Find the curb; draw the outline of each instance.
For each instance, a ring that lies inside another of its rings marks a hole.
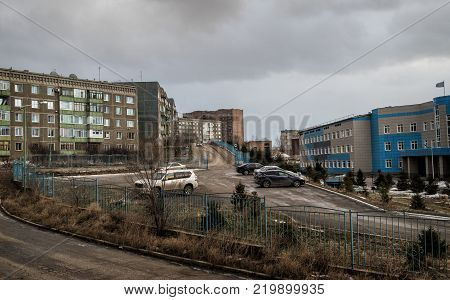
[[[368,203],[359,199],[337,192],[321,187],[308,183],[306,183],[307,185],[321,190],[326,191],[333,194],[349,199],[356,202],[367,206],[378,211],[386,212],[387,211],[379,207]]]
[[[280,280],[281,278],[272,277],[266,274],[220,265],[216,265],[208,262],[176,256],[154,251],[131,247],[129,246],[121,245],[107,241],[86,236],[42,225],[19,217],[12,214],[4,208],[1,198],[0,200],[0,211],[4,213],[8,217],[16,221],[35,227],[44,231],[49,231],[99,245],[106,246],[119,250],[138,254],[173,262],[179,263],[183,265],[200,268],[212,271],[216,271],[227,272],[231,274],[243,276],[256,279],[272,279]]]

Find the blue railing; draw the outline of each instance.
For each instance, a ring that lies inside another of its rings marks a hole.
[[[245,153],[239,150],[237,150],[234,146],[222,141],[213,141],[212,143],[227,150],[228,151],[235,157],[235,164],[238,165],[244,163],[249,163],[250,161],[250,157],[249,153]]]

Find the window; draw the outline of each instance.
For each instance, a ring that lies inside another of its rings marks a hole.
[[[99,91],[90,91],[90,98],[93,99],[98,99],[103,100],[103,93]]]
[[[390,125],[385,125],[384,128],[384,134],[389,134],[390,132]]]
[[[86,90],[76,89],[74,89],[73,92],[74,97],[77,98],[86,98]]]
[[[428,129],[428,122],[423,122],[423,131],[427,131]]]
[[[134,128],[135,123],[133,122],[135,121],[127,121],[127,127],[130,128]]]
[[[73,143],[61,143],[60,146],[60,150],[65,151],[70,151],[75,150],[75,144]]]
[[[50,96],[54,96],[55,92],[53,87],[48,87],[47,90],[47,95]]]
[[[70,97],[74,97],[74,90],[72,89],[62,89],[61,91],[61,95],[63,96]]]
[[[108,94],[104,94],[104,101],[107,102],[110,100],[110,95]]]
[[[55,137],[55,129],[53,128],[49,128],[47,129],[48,135],[48,137],[51,138]]]
[[[404,142],[403,141],[399,141],[397,144],[397,149],[400,151],[404,150]]]
[[[0,110],[0,120],[3,121],[10,121],[10,112],[8,111],[4,111]]]
[[[60,109],[63,110],[68,110],[73,111],[74,109],[74,102],[62,101],[60,101]]]
[[[48,123],[55,123],[55,115],[48,115],[47,118]]]
[[[32,108],[35,109],[39,109],[39,101],[37,100],[32,100]]]
[[[134,116],[135,115],[135,111],[136,110],[127,108],[127,113],[126,111],[128,117],[129,116]]]
[[[410,131],[412,132],[416,132],[417,130],[417,123],[411,123],[410,126]]]
[[[134,104],[134,97],[127,96],[126,99],[126,103],[129,104]]]
[[[0,136],[10,136],[10,128],[5,126],[1,126],[0,129]]]
[[[82,111],[82,112],[86,111],[86,104],[82,103],[73,103],[73,110],[76,111]]]
[[[110,119],[104,119],[104,126],[109,127],[110,125]]]
[[[122,132],[117,132],[116,135],[116,139],[121,140],[123,136]]]
[[[115,98],[115,102],[117,103],[121,103],[121,96],[120,95],[116,95]]]
[[[31,116],[32,123],[39,123],[39,114],[37,113],[32,113]]]
[[[39,128],[33,128],[35,127],[31,128],[31,131],[32,137],[38,137],[40,136],[40,132]]]
[[[15,127],[15,135],[16,137],[20,137],[23,136],[23,128],[21,127]]]
[[[130,140],[134,140],[135,138],[135,133],[133,132],[128,132],[127,135],[127,139]]]
[[[392,160],[385,160],[385,168],[392,168]]]
[[[39,86],[33,86],[35,85],[31,86],[31,93],[34,94],[39,94],[40,91]]]
[[[398,163],[398,168],[402,169],[403,167],[403,162],[402,158],[399,158]]]
[[[0,141],[0,151],[10,151],[10,142],[8,141]]]
[[[104,138],[106,139],[110,139],[110,132],[106,131],[104,133]]]
[[[15,107],[22,107],[22,99],[15,99],[15,103],[14,101],[15,104]]]
[[[15,84],[15,89],[14,87],[15,92],[22,93],[23,91],[23,84]]]
[[[16,144],[15,142],[15,151],[22,151],[23,150],[22,147],[22,143],[21,142],[17,142]]]
[[[398,124],[397,127],[397,133],[403,133],[404,131],[404,129],[403,124]]]
[[[15,113],[15,121],[18,122],[23,122],[23,114],[21,113]]]
[[[102,105],[94,104],[90,104],[89,108],[91,112],[103,112],[103,107]]]
[[[115,125],[115,127],[121,127],[121,120],[116,120]]]
[[[118,115],[122,115],[122,108],[118,107],[116,107],[115,110],[115,114]]]
[[[417,150],[417,145],[418,147],[417,141],[411,141],[411,150]]]
[[[10,89],[10,83],[7,81],[0,80],[0,90],[7,91],[11,90]]]
[[[111,112],[111,108],[109,106],[105,106],[104,109],[104,113],[109,114]]]
[[[391,151],[391,142],[385,142],[384,145],[385,151]]]
[[[47,101],[47,106],[48,110],[53,110],[54,108],[54,102],[50,101],[48,103]]]

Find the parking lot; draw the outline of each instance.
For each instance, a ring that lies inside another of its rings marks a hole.
[[[202,149],[196,149],[199,155],[207,154],[210,162],[208,170],[195,170],[198,177],[199,186],[195,193],[224,194],[230,194],[233,192],[235,185],[241,182],[247,187],[248,191],[255,191],[261,196],[266,198],[267,205],[274,206],[315,206],[333,209],[364,211],[371,209],[367,206],[353,201],[344,197],[321,190],[307,185],[300,188],[286,187],[260,188],[254,181],[253,175],[245,176],[237,173],[234,166],[231,162],[229,155],[225,150],[214,148],[210,146],[206,146]],[[110,184],[122,186],[132,186],[132,174],[107,174],[105,175],[93,175],[89,177],[98,179],[99,184]]]

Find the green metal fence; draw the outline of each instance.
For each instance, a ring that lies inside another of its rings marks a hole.
[[[31,164],[37,167],[48,168],[71,168],[78,167],[101,166],[119,166],[137,162],[137,155],[133,154],[127,155],[107,155],[103,154],[89,155],[78,154],[74,155],[57,154],[33,154],[30,159]]]
[[[212,233],[263,246],[274,247],[281,250],[303,246],[310,247],[319,247],[338,259],[340,266],[374,271],[385,270],[386,266],[398,267],[406,265],[411,271],[432,270],[446,275],[449,266],[448,243],[450,232],[448,218],[420,218],[410,216],[406,213],[384,213],[377,211],[345,211],[309,206],[282,206],[268,207],[264,198],[255,198],[244,201],[224,195],[196,194],[186,195],[181,192],[167,192],[162,193],[159,199],[166,218],[168,227],[198,234],[208,234]],[[126,213],[133,213],[145,218],[145,212],[148,201],[144,190],[110,185],[99,185],[97,180],[78,177],[56,177],[36,172],[30,168],[22,169],[22,165],[15,163],[13,167],[14,180],[29,188],[37,189],[44,195],[73,206],[85,208],[95,204],[105,211],[122,211]]]

